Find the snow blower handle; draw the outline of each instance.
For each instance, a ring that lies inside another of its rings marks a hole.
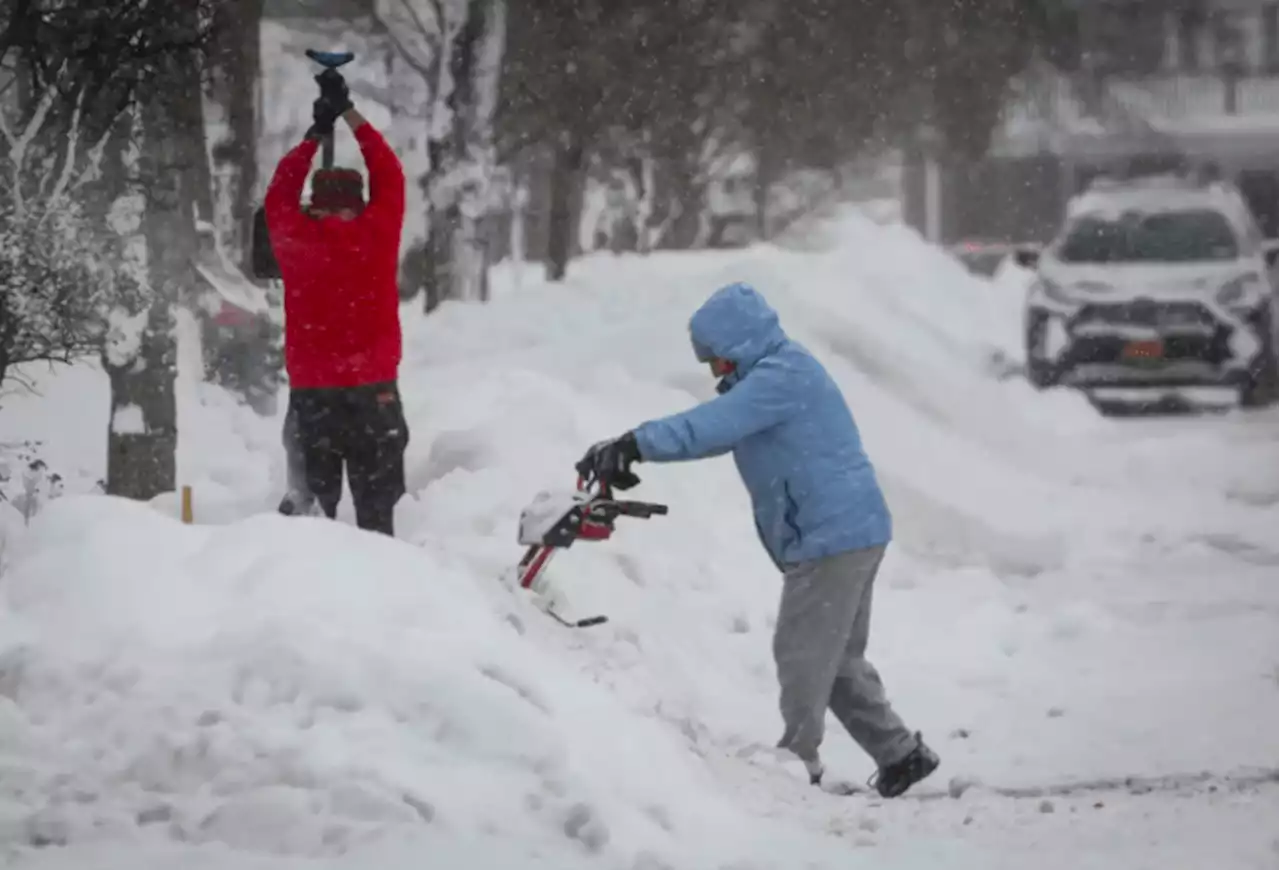
[[[590,492],[590,487],[593,481],[597,487],[591,497],[591,503],[599,515],[608,523],[620,515],[646,519],[659,515],[664,516],[668,514],[668,506],[663,504],[628,500],[614,500],[609,480],[597,478],[590,479],[580,474],[577,487],[580,492]]]
[[[334,78],[341,79],[341,74],[337,72],[338,68],[354,60],[354,54],[350,52],[325,52],[307,49],[305,53],[308,58],[325,68],[315,79],[323,91],[325,81]],[[333,167],[334,161],[334,137],[332,133],[323,137],[322,144],[322,167],[327,169]]]
[[[611,503],[616,507],[618,515],[635,517],[647,519],[656,515],[668,515],[668,507],[662,504],[634,501],[615,501]]]

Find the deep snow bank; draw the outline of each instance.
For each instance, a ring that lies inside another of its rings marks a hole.
[[[604,691],[523,639],[522,619],[491,607],[473,581],[427,551],[319,521],[264,516],[217,528],[185,528],[143,506],[94,497],[52,505],[11,556],[0,637],[0,842],[87,843],[125,836],[313,856],[342,853],[372,838],[408,841],[442,867],[518,866],[575,867],[594,854],[619,867],[721,866],[733,856],[778,857],[797,847],[783,825],[746,819],[689,759],[678,736],[651,719],[630,715]]]

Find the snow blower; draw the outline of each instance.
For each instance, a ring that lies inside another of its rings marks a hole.
[[[644,502],[614,499],[608,479],[591,481],[579,476],[577,490],[565,492],[542,492],[521,512],[517,542],[528,548],[517,566],[517,576],[520,587],[533,593],[547,602],[540,608],[563,626],[574,628],[585,628],[608,622],[604,615],[580,619],[567,619],[557,613],[544,584],[539,581],[550,560],[558,549],[566,549],[576,541],[600,541],[608,539],[614,531],[614,523],[619,516],[629,516],[644,519],[668,513],[667,505]]]

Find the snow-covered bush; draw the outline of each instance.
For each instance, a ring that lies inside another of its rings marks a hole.
[[[98,326],[97,307],[102,282],[84,256],[83,238],[76,210],[65,200],[38,202],[19,210],[13,203],[0,200],[0,384],[11,372],[12,367],[31,362],[69,362],[93,349]]]
[[[45,503],[62,495],[64,488],[63,477],[57,472],[52,470],[41,456],[42,442],[26,440],[21,442],[0,444],[0,501],[9,502],[27,524],[40,510]]]
[[[107,275],[96,271],[93,240],[87,231],[81,194],[84,184],[99,172],[107,131],[88,135],[83,91],[68,106],[57,81],[35,90],[34,99],[0,101],[0,170],[6,182],[0,187],[0,384],[13,375],[13,367],[32,362],[68,362],[93,349],[99,321],[98,304]]]

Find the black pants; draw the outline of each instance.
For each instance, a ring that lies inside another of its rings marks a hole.
[[[296,416],[297,436],[307,488],[329,518],[334,518],[341,498],[344,468],[353,499],[358,527],[394,536],[393,508],[405,491],[404,454],[410,436],[395,381],[355,387],[326,389],[296,389],[291,391],[289,413]]]

